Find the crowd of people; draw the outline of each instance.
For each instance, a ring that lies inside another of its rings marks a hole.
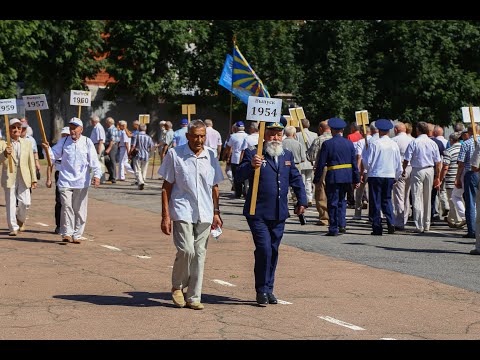
[[[451,228],[466,229],[465,238],[477,238],[475,247],[469,254],[480,255],[480,230],[475,220],[480,200],[476,200],[480,167],[480,149],[473,137],[473,127],[464,128],[463,122],[456,124],[453,133],[445,140],[441,126],[423,122],[416,123],[415,131],[409,123],[380,119],[368,125],[365,132],[355,123],[351,124],[349,136],[343,137],[347,123],[341,118],[332,118],[320,122],[317,131],[310,131],[310,121],[303,118],[298,126],[291,125],[282,117],[279,122],[266,123],[262,155],[258,155],[259,127],[258,122],[251,122],[247,128],[243,121],[235,122],[225,142],[210,120],[182,120],[180,129],[174,131],[171,121],[160,121],[156,140],[147,134],[147,125],[134,120],[132,132],[128,129],[127,122],[107,117],[102,125],[97,115],[90,118],[92,130],[89,137],[83,135],[84,127],[83,121],[74,116],[62,130],[60,140],[53,146],[45,142],[40,145],[45,155],[50,157],[53,166],[47,168],[46,187],[53,187],[52,174],[55,169],[55,233],[59,234],[63,243],[79,244],[86,225],[89,187],[125,181],[127,171],[135,175],[135,183],[140,191],[145,188],[149,161],[152,151],[158,151],[161,165],[157,173],[163,181],[161,230],[172,237],[177,250],[172,275],[172,300],[176,306],[203,309],[201,298],[203,271],[210,231],[223,227],[220,211],[219,183],[225,179],[219,161],[225,161],[225,175],[230,180],[234,198],[245,198],[243,213],[251,230],[255,247],[254,277],[257,303],[262,306],[278,303],[273,291],[279,246],[284,232],[286,219],[290,216],[289,203],[294,202],[294,214],[301,215],[315,203],[318,214],[316,225],[327,227],[326,236],[338,236],[348,232],[347,222],[362,220],[362,211],[366,209],[373,236],[384,235],[383,223],[388,234],[408,231],[407,222],[412,217],[414,225],[410,231],[418,233],[429,232],[433,221],[445,221]],[[0,161],[2,165],[2,185],[5,191],[7,222],[11,237],[26,229],[27,211],[31,203],[31,189],[35,189],[40,177],[37,145],[26,120],[14,118],[9,120],[11,146],[0,140]],[[256,172],[260,172],[255,211],[251,207],[253,192],[252,186]],[[347,220],[346,207],[354,208],[354,217]],[[393,127],[394,137],[389,136]]]

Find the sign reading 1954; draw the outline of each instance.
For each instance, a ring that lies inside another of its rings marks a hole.
[[[91,92],[89,91],[71,90],[70,101],[70,105],[83,106],[91,106]]]
[[[48,109],[48,104],[46,100],[45,94],[39,94],[37,95],[33,95],[23,96],[23,98],[25,106],[25,110],[44,110]]]
[[[0,99],[0,114],[16,114],[17,112],[16,99],[14,98],[10,98],[12,99]]]
[[[249,96],[248,103],[246,120],[261,121],[272,122],[278,122],[281,116],[281,111],[282,99],[259,97]]]

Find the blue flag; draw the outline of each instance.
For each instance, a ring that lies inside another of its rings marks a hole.
[[[219,84],[228,90],[232,92],[232,75],[233,57],[227,53],[222,73],[219,82]],[[243,102],[248,105],[248,96],[252,94],[246,93],[236,88],[233,89],[233,94],[239,98]]]

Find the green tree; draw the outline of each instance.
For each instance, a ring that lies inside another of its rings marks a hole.
[[[424,121],[445,125],[461,120],[460,107],[471,103],[478,105],[480,93],[480,25],[476,21],[430,20],[426,21],[386,21],[378,22],[378,33],[376,37],[375,70],[378,74],[376,88],[378,89],[375,101],[378,107],[378,113],[389,118],[406,120],[411,122]]]
[[[134,95],[139,103],[143,104],[154,120],[158,118],[156,112],[159,101],[170,101],[178,97],[183,89],[188,89],[190,84],[196,82],[189,79],[189,68],[196,63],[196,43],[208,35],[208,22],[203,20],[192,21],[188,20],[112,20],[107,22],[106,31],[108,35],[106,49],[109,53],[107,68],[107,72],[115,78],[117,82],[109,85],[110,94],[112,98],[125,93]]]
[[[354,111],[365,109],[371,110],[374,106],[374,99],[377,91],[375,87],[375,73],[371,71],[371,67],[369,55],[372,50],[372,36],[374,32],[374,22],[359,20],[316,20],[314,21],[307,21],[301,29],[300,42],[302,46],[296,54],[298,62],[302,65],[303,76],[298,94],[298,103],[304,107],[306,115],[315,123],[330,117],[338,116],[348,121],[354,121]]]
[[[32,54],[32,58],[25,59],[24,63],[25,69],[25,77],[26,93],[38,93],[46,90],[49,97],[49,105],[51,117],[51,131],[50,138],[57,142],[60,130],[64,125],[64,121],[62,109],[66,109],[69,103],[64,103],[64,94],[71,89],[87,89],[84,80],[88,77],[94,77],[104,65],[102,61],[95,60],[101,53],[104,42],[101,36],[104,28],[104,22],[96,20],[43,20],[32,22],[36,29],[31,34],[30,38],[37,50]]]

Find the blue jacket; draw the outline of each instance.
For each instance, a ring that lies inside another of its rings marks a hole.
[[[251,164],[252,157],[257,153],[257,149],[252,147],[245,150],[243,159],[236,171],[236,176],[239,182],[249,179],[250,185],[244,207],[243,215],[249,218],[260,218],[266,220],[285,220],[289,217],[288,198],[289,186],[292,187],[297,198],[297,206],[302,205],[307,207],[307,199],[304,184],[299,170],[296,168],[293,154],[288,150],[284,149],[284,152],[278,158],[278,170],[274,159],[264,152],[264,161],[260,168],[260,172],[255,215],[250,216],[250,208],[253,185],[254,174],[255,170]]]
[[[314,176],[313,182],[317,183],[320,181],[324,167],[346,164],[351,164],[351,168],[344,168],[328,170],[325,179],[326,184],[353,183],[359,183],[360,181],[359,172],[357,164],[355,150],[353,144],[350,140],[344,138],[341,134],[337,134],[330,139],[325,141],[322,145]]]

